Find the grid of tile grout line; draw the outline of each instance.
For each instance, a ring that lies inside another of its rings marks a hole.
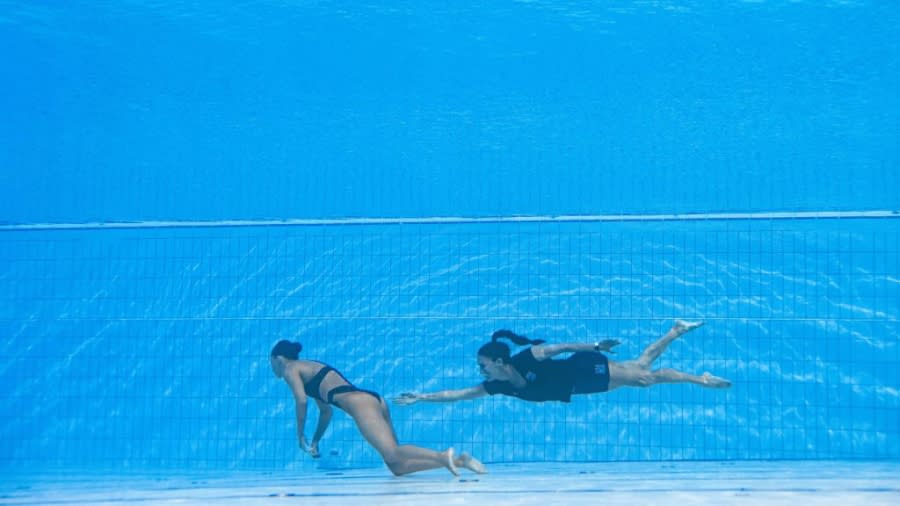
[[[1,324],[9,337],[1,345],[11,359],[0,375],[15,387],[3,393],[6,406],[30,408],[2,413],[6,462],[49,466],[214,467],[310,468],[316,465],[297,453],[289,394],[271,377],[265,353],[276,337],[302,339],[312,357],[335,363],[351,380],[388,396],[404,391],[467,387],[480,381],[473,357],[493,329],[507,327],[555,342],[614,336],[624,341],[616,360],[637,354],[676,317],[703,317],[708,326],[673,345],[660,360],[661,366],[734,375],[735,388],[724,395],[678,386],[615,392],[562,405],[534,405],[497,397],[447,405],[390,407],[400,440],[429,447],[467,446],[491,461],[890,457],[897,454],[895,371],[900,358],[890,332],[896,328],[898,233],[883,222],[794,222],[775,220],[673,224],[527,223],[366,228],[340,227],[239,229],[4,232]],[[340,465],[380,463],[347,417],[336,416],[326,440]],[[62,381],[53,387],[31,366],[44,360]]]

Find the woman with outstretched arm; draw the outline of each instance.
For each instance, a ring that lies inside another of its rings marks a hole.
[[[606,340],[590,343],[545,344],[544,340],[531,340],[507,330],[497,330],[492,336],[492,340],[479,349],[477,360],[484,382],[465,389],[440,391],[431,393],[404,393],[392,400],[397,404],[408,405],[421,401],[430,402],[451,402],[498,394],[513,396],[527,401],[538,402],[551,401],[570,402],[571,396],[605,392],[621,387],[647,387],[664,383],[690,383],[709,388],[728,388],[732,383],[707,372],[698,376],[672,369],[650,369],[651,365],[675,339],[699,327],[704,324],[678,320],[665,335],[645,349],[637,360],[621,361],[609,360],[602,352],[611,352],[620,342],[616,340]],[[511,356],[509,346],[499,339],[507,339],[517,345],[531,345],[526,349]],[[566,359],[552,359],[557,355],[568,352],[574,353]]]

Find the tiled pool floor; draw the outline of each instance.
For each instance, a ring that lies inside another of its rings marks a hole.
[[[8,474],[0,480],[0,504],[17,505],[250,505],[297,505],[379,504],[402,505],[442,504],[517,505],[628,505],[653,504],[702,505],[753,504],[804,506],[821,505],[900,505],[900,462],[788,461],[719,462],[585,463],[535,463],[491,465],[489,475],[464,474],[457,479],[444,471],[431,471],[400,478],[394,477],[384,468],[289,473],[235,472],[221,473],[129,475],[91,474]]]

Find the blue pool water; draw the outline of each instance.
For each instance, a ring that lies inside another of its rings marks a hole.
[[[229,5],[140,0],[71,3],[1,0],[0,45],[6,48],[0,97],[1,220],[10,223],[375,216],[531,215],[731,211],[897,209],[900,63],[897,32],[900,10],[891,1],[829,0],[820,2],[660,0],[592,3],[545,0],[440,2],[405,0],[339,7],[327,2],[252,0]]]
[[[286,476],[329,477],[328,486],[397,501],[421,499],[397,493],[379,457],[344,414],[336,414],[316,462],[297,450],[291,393],[270,372],[267,353],[278,338],[303,341],[305,356],[332,364],[358,385],[391,397],[404,392],[464,388],[481,382],[474,355],[495,329],[506,328],[554,343],[620,338],[617,360],[635,357],[679,317],[707,323],[671,345],[658,366],[727,377],[734,385],[724,392],[676,384],[577,397],[569,404],[531,404],[500,396],[450,404],[391,406],[401,442],[470,451],[498,472],[468,499],[521,501],[534,491],[515,483],[513,476],[550,474],[581,495],[557,496],[561,501],[636,500],[639,487],[588,487],[570,476],[596,465],[640,475],[700,465],[723,484],[697,501],[741,497],[726,468],[750,480],[769,462],[768,480],[800,465],[797,481],[752,498],[795,501],[797,489],[824,500],[893,501],[899,487],[888,477],[900,455],[900,143],[900,37],[900,7],[882,2],[562,2],[393,2],[388,6],[252,1],[227,6],[154,1],[47,3],[0,0],[0,111],[0,300],[0,504],[56,502],[68,476],[102,477],[109,485],[81,490],[81,502],[112,500],[109,491],[148,488],[159,475],[176,491],[192,478],[235,480],[231,491],[175,498],[252,503]],[[807,482],[833,465],[848,467],[863,484]],[[670,499],[690,491],[671,482],[652,491]],[[468,482],[454,481],[434,493],[458,493]],[[309,500],[315,490],[291,490]],[[143,502],[168,498],[138,494]]]

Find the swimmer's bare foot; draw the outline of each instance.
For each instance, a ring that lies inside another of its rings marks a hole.
[[[672,328],[672,330],[679,336],[696,329],[704,325],[704,322],[690,322],[682,320],[676,320]]]
[[[477,459],[473,457],[469,454],[465,452],[461,453],[456,462],[456,465],[463,467],[472,471],[479,474],[486,474],[487,470],[485,466]]]
[[[723,378],[711,375],[709,372],[705,372],[702,376],[704,381],[704,386],[711,388],[728,388],[731,386],[731,382]]]
[[[459,473],[455,464],[454,450],[451,446],[446,452],[447,456],[447,466],[451,473],[455,476],[459,476]]]

